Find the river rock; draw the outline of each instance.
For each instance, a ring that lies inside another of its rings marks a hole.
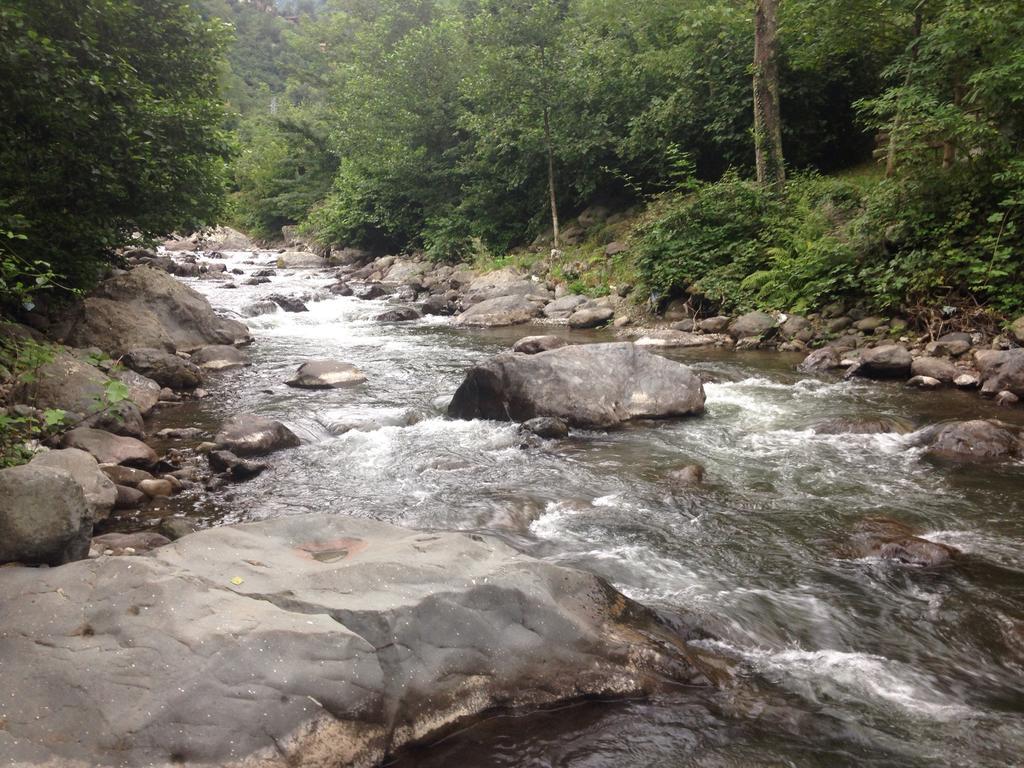
[[[945,384],[952,384],[959,374],[959,370],[947,359],[936,357],[920,357],[913,360],[911,367],[911,372],[914,376],[929,377]]]
[[[157,479],[149,479],[141,481],[136,488],[150,498],[167,498],[173,495],[175,490],[175,486],[170,480],[163,478]]]
[[[1024,349],[1013,349],[1005,351],[999,351],[989,350],[976,352],[975,357],[981,376],[981,394],[992,397],[1003,391],[1011,392],[1019,397],[1024,395]]]
[[[810,352],[797,369],[802,372],[824,372],[842,367],[842,358],[838,348],[831,346],[827,346]]]
[[[859,558],[877,558],[896,561],[903,564],[929,568],[950,565],[960,553],[955,548],[918,537],[910,527],[896,521],[883,518],[870,518],[857,525],[845,548],[847,556]]]
[[[668,684],[707,685],[700,653],[646,610],[592,574],[531,559],[492,537],[415,532],[368,520],[326,515],[290,516],[244,526],[215,528],[187,536],[142,558],[99,558],[48,571],[0,569],[0,648],[6,689],[19,694],[0,703],[0,751],[14,765],[171,765],[300,768],[379,765],[393,751],[500,707],[520,710],[597,697],[650,695]]]
[[[374,300],[383,298],[391,294],[389,289],[377,282],[371,282],[364,285],[355,290],[355,296],[362,300]]]
[[[530,355],[548,351],[566,346],[569,343],[564,339],[560,337],[552,335],[539,335],[537,336],[528,336],[520,339],[512,346],[512,351],[517,353]]]
[[[754,311],[736,318],[729,326],[728,332],[735,339],[762,337],[777,328],[777,319],[764,312]]]
[[[442,294],[434,294],[427,297],[420,305],[421,310],[424,315],[447,316],[453,314],[454,308],[451,302]]]
[[[37,454],[30,463],[33,466],[43,466],[67,472],[81,488],[89,508],[90,521],[106,520],[115,503],[117,495],[115,484],[103,473],[94,457],[85,451],[70,448],[62,450],[55,450]]]
[[[1012,392],[1008,391],[1002,391],[995,396],[995,404],[1000,407],[1010,407],[1016,405],[1020,402],[1020,398]]]
[[[81,486],[69,472],[49,466],[28,464],[0,470],[0,563],[17,562],[36,564],[58,565],[87,557],[88,543],[92,533],[92,513]],[[11,631],[7,612],[0,609],[0,638]],[[4,734],[0,733],[0,752],[9,760],[11,755],[4,747]],[[0,653],[5,669],[4,678],[8,680],[6,668],[12,656]],[[0,575],[11,573],[11,569],[0,569]]]
[[[912,427],[909,422],[887,417],[864,418],[848,417],[838,417],[819,422],[810,428],[816,434],[827,435],[856,434],[906,434],[912,431]]]
[[[19,394],[43,409],[51,408],[84,414],[92,413],[101,407],[109,378],[95,366],[64,349],[57,349],[52,360],[37,369],[31,389]]]
[[[463,291],[462,304],[464,308],[492,299],[506,297],[529,297],[543,305],[548,303],[553,294],[540,284],[508,267],[472,279]]]
[[[275,313],[280,310],[278,305],[275,301],[269,300],[261,300],[245,305],[240,312],[243,316],[248,318]]]
[[[392,283],[407,284],[420,278],[428,272],[428,264],[421,262],[416,262],[404,259],[398,259],[388,269],[385,276],[385,280]]]
[[[126,313],[120,324],[106,335],[98,334],[77,341],[78,346],[96,346],[111,354],[121,354],[129,349],[141,347],[166,348],[160,339],[169,336],[173,347],[181,351],[190,351],[207,345],[244,343],[250,340],[248,329],[240,322],[220,317],[214,312],[206,298],[180,281],[160,270],[143,266],[104,281],[96,288],[96,296],[118,302],[133,309],[133,313]],[[160,338],[140,338],[137,332],[140,318],[150,312],[157,320],[166,335]]]
[[[130,400],[135,403],[139,410],[140,414],[144,416],[152,411],[159,401],[159,396],[162,388],[160,384],[145,376],[129,369],[124,369],[115,373],[114,377],[128,388]]]
[[[907,382],[907,387],[926,390],[936,389],[941,387],[943,382],[938,379],[929,376],[917,375],[910,378]]]
[[[229,451],[239,456],[265,455],[281,449],[296,447],[300,444],[298,437],[281,422],[252,414],[242,414],[231,419],[224,424],[215,438],[215,442],[220,449]]]
[[[724,316],[715,316],[713,317],[704,319],[699,322],[698,326],[700,330],[706,333],[722,333],[726,331],[732,321],[730,317]]]
[[[197,243],[202,250],[209,251],[249,251],[254,249],[255,245],[251,239],[240,231],[224,226],[221,226],[205,231],[198,236]]]
[[[278,305],[284,311],[290,313],[300,313],[309,312],[308,308],[302,299],[295,297],[289,297],[278,294],[274,294],[268,297],[268,298]]]
[[[233,346],[221,345],[211,345],[194,352],[191,357],[191,362],[200,368],[206,370],[224,370],[252,365],[248,355]]]
[[[607,324],[614,316],[614,310],[608,307],[595,307],[591,308],[582,308],[577,310],[570,315],[568,319],[568,323],[571,328],[578,329],[587,329],[599,327]]]
[[[918,442],[924,444],[926,454],[940,458],[961,461],[977,461],[1004,460],[1020,457],[1024,451],[1019,429],[995,420],[973,420],[969,421],[954,422],[925,430],[918,436]]]
[[[705,470],[701,465],[695,464],[691,464],[669,472],[667,479],[670,485],[674,488],[690,488],[698,486],[702,484],[705,476]]]
[[[671,348],[687,348],[731,344],[731,337],[724,334],[705,333],[701,334],[672,329],[653,330],[636,340],[635,345],[642,347]]]
[[[88,297],[82,302],[69,333],[62,339],[70,345],[81,347],[97,346],[117,358],[132,348],[151,347],[172,353],[176,347],[174,340],[157,315],[144,306],[119,300],[96,297]]]
[[[144,493],[135,488],[122,485],[115,485],[116,495],[114,509],[119,510],[127,510],[136,509],[145,504],[148,498]]]
[[[574,294],[570,294],[556,299],[545,306],[543,310],[544,316],[551,319],[568,319],[573,312],[582,305],[587,303],[586,297]]]
[[[198,524],[192,520],[182,517],[172,517],[161,520],[157,531],[172,541],[176,541],[199,530]]]
[[[1010,336],[1019,344],[1024,345],[1024,315],[1014,321],[1009,328]]]
[[[354,365],[344,362],[328,360],[313,360],[302,364],[298,369],[295,377],[285,383],[289,386],[298,388],[315,389],[339,388],[359,384],[366,381],[366,375]]]
[[[470,369],[449,406],[449,415],[454,418],[524,421],[540,416],[553,416],[579,427],[609,427],[632,419],[663,418],[701,414],[704,410],[705,393],[700,380],[687,366],[650,353],[629,343],[568,346],[534,355],[505,353]]]
[[[416,320],[420,318],[420,313],[415,309],[411,307],[398,307],[379,314],[375,319],[379,322],[406,322]]]
[[[538,316],[541,311],[541,304],[519,295],[510,295],[486,299],[474,304],[468,309],[456,317],[455,324],[462,326],[497,327],[526,323]]]
[[[100,464],[124,464],[148,467],[156,463],[157,457],[153,449],[139,440],[133,438],[117,436],[107,432],[79,426],[63,435],[62,444],[63,448],[76,448],[89,452]]]
[[[232,452],[223,450],[210,452],[207,457],[211,469],[216,472],[230,474],[233,480],[243,481],[255,477],[270,468],[268,464],[240,458]]]
[[[536,417],[525,422],[520,426],[524,431],[545,439],[566,439],[569,435],[569,425],[562,419],[555,417]]]
[[[801,316],[794,315],[788,317],[779,328],[779,332],[783,338],[789,341],[797,340],[805,342],[811,341],[814,337],[814,330],[810,321]]]
[[[149,479],[153,479],[153,475],[144,470],[127,466],[115,464],[101,464],[99,468],[114,484],[136,488],[141,481]]]
[[[161,386],[177,390],[196,389],[202,382],[202,373],[196,365],[173,354],[152,348],[131,349],[122,359],[125,365],[152,380]]]
[[[855,371],[851,369],[851,373],[862,376],[881,379],[888,378],[904,378],[909,376],[913,359],[909,351],[904,346],[897,344],[888,344],[872,348],[865,349],[862,353]]]
[[[978,377],[971,374],[965,373],[956,377],[953,382],[956,387],[964,389],[970,389],[978,387],[980,384]]]
[[[278,255],[276,264],[278,268],[299,269],[310,268],[314,269],[328,266],[327,261],[317,254],[303,251],[287,251]]]

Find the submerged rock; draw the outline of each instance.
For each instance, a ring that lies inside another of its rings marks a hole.
[[[241,456],[265,455],[281,449],[296,447],[300,444],[298,437],[281,422],[253,414],[243,414],[235,417],[224,424],[214,439],[219,448]]]
[[[91,511],[81,485],[65,470],[47,466],[29,464],[0,470],[0,563],[17,562],[36,564],[59,565],[86,557],[92,530]],[[0,610],[4,619],[0,627],[0,635],[11,631],[8,613]],[[11,657],[0,652],[0,658],[5,660],[5,681],[7,662]],[[26,609],[35,601],[26,598]],[[0,568],[0,576],[11,571]],[[0,734],[0,746],[5,742]],[[10,596],[4,594],[0,602]]]
[[[925,446],[927,455],[939,458],[960,461],[987,461],[1012,459],[1024,455],[1024,447],[1019,428],[994,420],[973,420],[969,421],[954,422],[923,430],[918,436],[918,442]]]
[[[817,423],[810,428],[816,434],[828,435],[851,434],[905,434],[913,431],[910,422],[888,417],[862,418],[850,417],[838,417]]]
[[[379,314],[375,319],[379,322],[407,322],[419,319],[421,315],[417,310],[411,307],[398,307]]]
[[[669,472],[667,478],[670,485],[675,489],[698,487],[704,482],[705,471],[703,466],[696,464],[690,464]]]
[[[452,418],[524,421],[540,416],[556,416],[575,427],[609,427],[632,419],[665,418],[704,413],[705,394],[700,380],[687,366],[653,354],[627,342],[568,346],[535,355],[503,354],[470,369],[448,408]]]
[[[298,388],[315,389],[323,389],[344,387],[358,384],[366,381],[366,375],[355,366],[346,362],[326,360],[315,360],[304,363],[298,368],[295,378],[285,382],[289,386]]]
[[[538,708],[591,696],[627,696],[654,693],[667,684],[708,685],[700,653],[648,611],[594,575],[523,556],[498,540],[477,535],[421,533],[366,520],[326,515],[285,517],[245,526],[216,528],[190,535],[140,558],[101,557],[52,570],[0,569],[0,647],[6,689],[18,692],[18,712],[50,712],[48,717],[9,717],[0,735],[3,754],[15,764],[254,766],[266,768],[378,765],[393,750],[498,707]]]
[[[847,556],[861,558],[877,558],[896,561],[904,564],[922,567],[936,567],[950,564],[960,553],[955,548],[918,537],[910,527],[900,522],[884,518],[868,518],[857,525],[844,550]]]
[[[524,422],[520,427],[525,431],[544,439],[566,439],[569,435],[569,425],[562,419],[554,417],[537,417]]]

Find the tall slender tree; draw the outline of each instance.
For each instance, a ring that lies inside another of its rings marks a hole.
[[[778,42],[778,9],[780,0],[755,0],[755,36],[753,76],[754,131],[756,168],[758,182],[781,192],[785,184],[785,173],[782,142],[779,89]]]

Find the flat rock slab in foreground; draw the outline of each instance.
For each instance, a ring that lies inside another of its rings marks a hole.
[[[0,675],[9,694],[0,698],[0,752],[10,764],[22,766],[209,766],[234,767],[371,766],[402,745],[497,706],[537,706],[589,695],[634,694],[653,690],[666,679],[705,684],[681,638],[666,631],[648,610],[631,602],[594,575],[533,560],[492,539],[469,535],[424,533],[338,516],[299,516],[194,534],[144,557],[91,559],[52,570],[0,569]]]
[[[541,416],[559,417],[574,426],[604,428],[635,419],[679,417],[704,413],[705,395],[701,381],[687,366],[646,351],[629,342],[567,346],[533,355],[505,353],[470,369],[449,406],[449,416],[462,419],[487,419],[523,422]]]

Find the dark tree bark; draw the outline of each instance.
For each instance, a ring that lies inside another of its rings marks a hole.
[[[778,49],[778,8],[780,0],[755,0],[755,41],[753,85],[754,117],[754,131],[757,181],[779,193],[784,189],[785,174],[781,132],[781,120],[779,94]]]

